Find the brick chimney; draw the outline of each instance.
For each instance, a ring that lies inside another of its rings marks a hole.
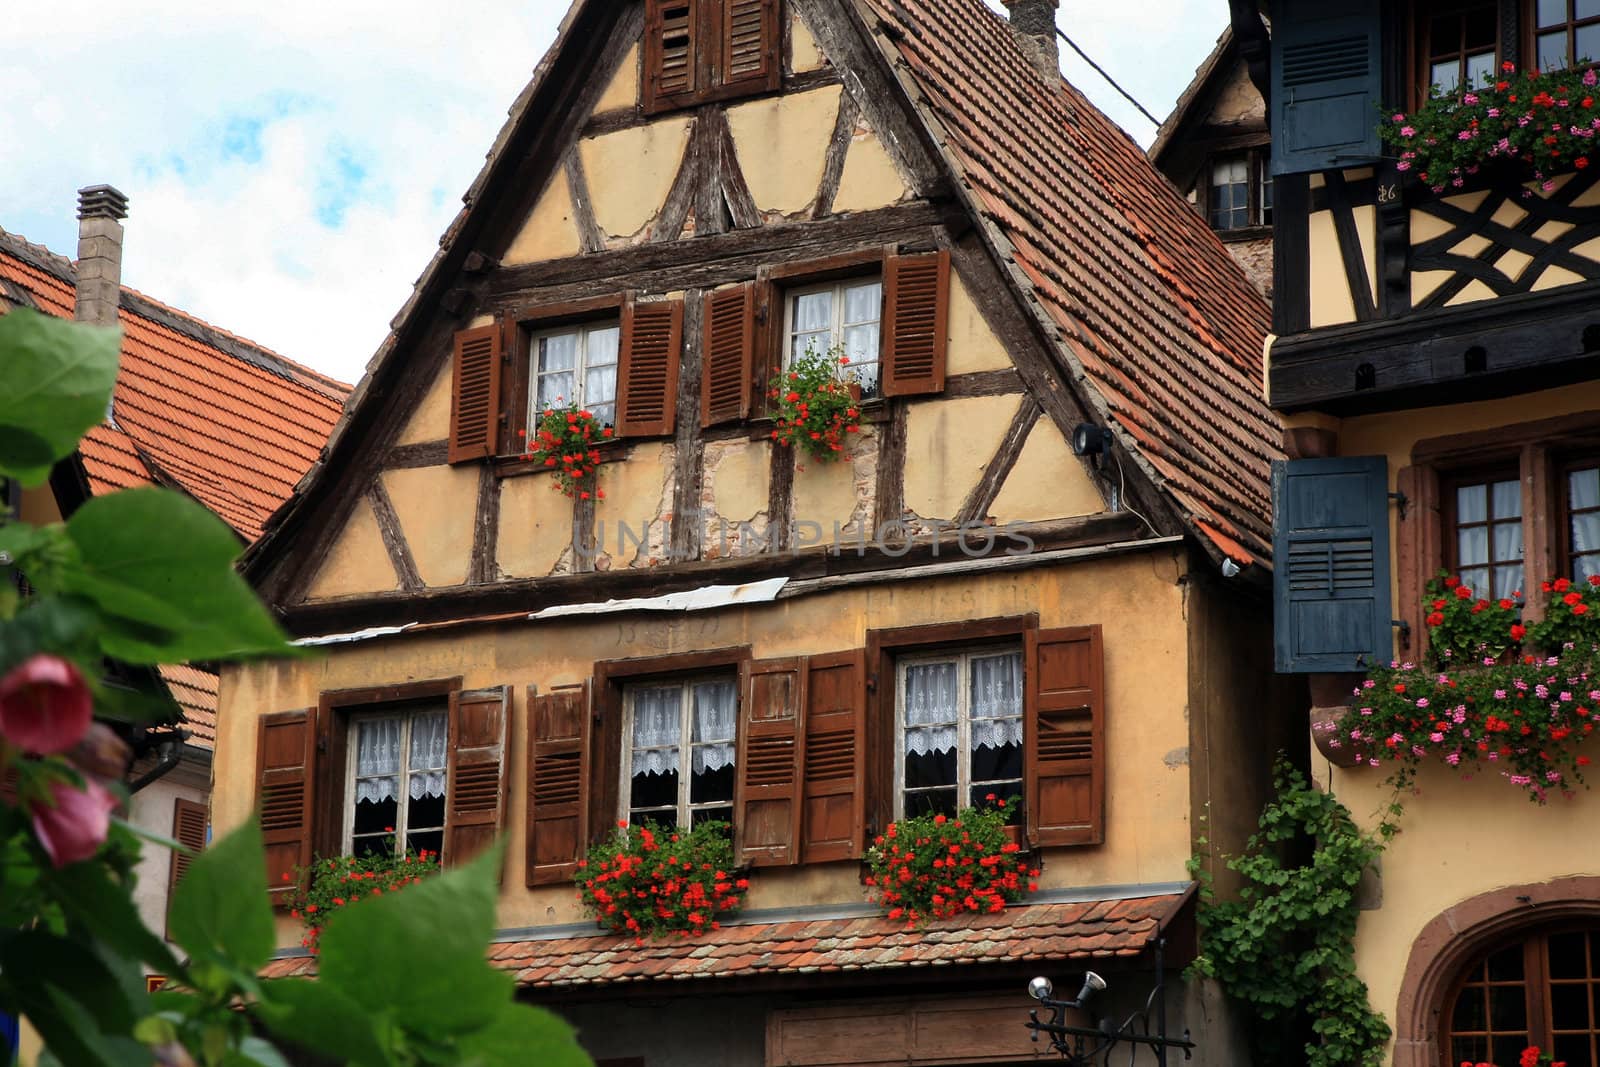
[[[1056,13],[1060,0],[1001,0],[1007,9],[1011,30],[1042,76],[1051,81],[1059,79],[1059,52],[1056,29]]]
[[[75,320],[105,326],[117,326],[123,239],[123,227],[120,220],[127,216],[127,197],[110,185],[94,185],[79,190],[78,218],[80,222],[75,309]]]

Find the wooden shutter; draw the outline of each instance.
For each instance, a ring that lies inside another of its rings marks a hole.
[[[806,663],[801,657],[751,662],[749,667],[738,740],[735,798],[735,854],[738,862],[753,865],[795,864],[799,857],[801,751],[799,743],[806,700]]]
[[[617,420],[617,432],[624,437],[671,434],[674,429],[682,334],[683,308],[681,300],[637,303],[630,297],[623,309],[620,345]]]
[[[706,427],[743,418],[747,415],[754,346],[753,285],[748,283],[718,290],[707,295],[705,309],[705,341],[702,368],[702,425]]]
[[[526,856],[526,885],[531,886],[562,883],[572,877],[587,845],[587,803],[589,788],[589,759],[590,715],[588,686],[584,685],[537,696],[533,687],[528,689],[528,806]]]
[[[297,867],[308,867],[312,859],[312,833],[314,795],[313,776],[315,757],[314,708],[265,715],[259,720],[257,758],[258,807],[265,848],[269,894],[277,901],[286,900],[295,890],[294,876]]]
[[[777,0],[716,0],[721,23],[718,38],[720,53],[715,78],[721,87],[742,87],[748,90],[775,89],[779,86],[779,13]]]
[[[801,862],[854,859],[863,850],[865,831],[865,652],[858,651],[814,656],[809,659],[804,726]]]
[[[455,335],[451,426],[448,457],[449,463],[459,463],[493,455],[497,447],[501,402],[502,358],[502,337],[500,324],[491,325],[460,331]]]
[[[942,392],[944,387],[948,333],[949,276],[949,252],[943,251],[923,254],[891,256],[885,261],[884,322],[882,381],[884,396],[916,395]]]
[[[1274,523],[1274,618],[1276,670],[1283,673],[1361,672],[1390,659],[1393,651],[1390,573],[1387,462],[1384,456],[1326,458],[1273,462],[1272,479]]]
[[[1355,166],[1375,161],[1381,153],[1377,130],[1382,90],[1380,48],[1380,0],[1277,0],[1271,5],[1272,47],[1271,51],[1272,171],[1278,175]]]
[[[208,810],[206,804],[175,797],[172,838],[197,855],[205,846],[207,837]],[[172,849],[167,890],[168,922],[170,927],[170,909],[174,891],[188,869],[194,857],[189,854]]]
[[[1103,655],[1100,626],[1027,631],[1025,643],[1025,782],[1027,831],[1034,845],[1098,844],[1104,840],[1105,765]]]
[[[691,101],[704,82],[697,45],[702,33],[703,0],[648,0],[645,32],[644,53],[645,86],[644,106],[647,113],[668,109]]]
[[[461,865],[491,845],[500,830],[507,805],[508,742],[511,713],[511,690],[509,686],[451,693],[449,698],[447,803],[442,861],[450,866]]]

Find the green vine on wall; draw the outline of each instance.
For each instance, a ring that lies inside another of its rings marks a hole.
[[[1357,891],[1363,872],[1377,859],[1394,833],[1401,806],[1392,799],[1375,833],[1364,832],[1335,796],[1314,787],[1280,755],[1274,770],[1276,796],[1263,811],[1243,855],[1227,858],[1227,866],[1245,879],[1237,899],[1218,900],[1198,854],[1190,869],[1201,883],[1200,954],[1189,973],[1217,979],[1226,993],[1251,1013],[1247,1027],[1256,1063],[1304,1062],[1309,1067],[1381,1067],[1391,1028],[1369,1003],[1367,986],[1355,972],[1354,939],[1359,909]]]

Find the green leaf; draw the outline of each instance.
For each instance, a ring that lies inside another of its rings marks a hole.
[[[0,367],[5,367],[5,388],[0,391],[0,473],[16,477],[29,487],[44,482],[54,462],[73,453],[80,436],[103,420],[116,380],[121,331],[73,323],[19,307],[0,318]]]
[[[138,1044],[116,1034],[130,1031],[138,1017],[146,1013],[147,1003],[131,1003],[124,985],[95,952],[72,940],[31,929],[0,938],[0,1001],[26,1015],[46,1044],[66,1064],[148,1065],[150,1057]]]
[[[47,875],[46,889],[53,893],[71,921],[77,922],[117,953],[150,964],[156,971],[170,976],[179,974],[182,969],[164,940],[147,929],[133,902],[128,887],[113,881],[108,870],[100,864],[76,863]]]
[[[202,506],[178,494],[160,489],[133,489],[97,497],[85,503],[67,523],[67,532],[79,549],[82,563],[63,575],[63,588],[91,601],[109,618],[100,644],[108,656],[139,665],[255,655],[293,655],[297,653],[232,566],[241,546],[229,528]]]
[[[513,980],[487,963],[484,951],[494,929],[501,847],[495,847],[460,869],[445,873],[390,895],[363,899],[359,905],[343,909],[328,923],[319,940],[319,980],[375,1013],[385,1013],[409,1030],[431,1038],[460,1034],[492,1024],[513,994]]]
[[[333,1058],[368,1067],[380,1067],[390,1062],[374,1032],[369,1011],[326,982],[290,978],[263,982],[256,1012],[261,1021],[279,1038]]]
[[[196,963],[210,962],[234,975],[253,976],[271,956],[276,943],[271,907],[265,891],[267,880],[261,829],[254,818],[195,857],[171,898],[169,926],[171,934]]]
[[[289,1063],[277,1049],[268,1042],[259,1037],[247,1036],[241,1041],[237,1050],[231,1050],[222,1060],[224,1067],[290,1067]]]
[[[491,1025],[460,1039],[457,1045],[458,1057],[454,1062],[467,1067],[517,1067],[530,1063],[546,1067],[590,1067],[592,1061],[577,1043],[573,1029],[549,1011],[529,1005],[512,1002],[504,1005],[500,1014]]]

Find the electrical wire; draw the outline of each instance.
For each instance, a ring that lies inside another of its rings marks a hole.
[[[1163,123],[1146,109],[1126,90],[1121,86],[1058,27],[1055,33],[1063,40],[1096,72],[1114,89],[1146,118],[1151,123],[1159,129]]]
[[[1128,502],[1125,489],[1125,473],[1119,457],[1113,451],[1111,455],[1117,466],[1119,476],[1118,505],[1127,510],[1143,521],[1153,535],[1160,536],[1160,532],[1151,521]]]

